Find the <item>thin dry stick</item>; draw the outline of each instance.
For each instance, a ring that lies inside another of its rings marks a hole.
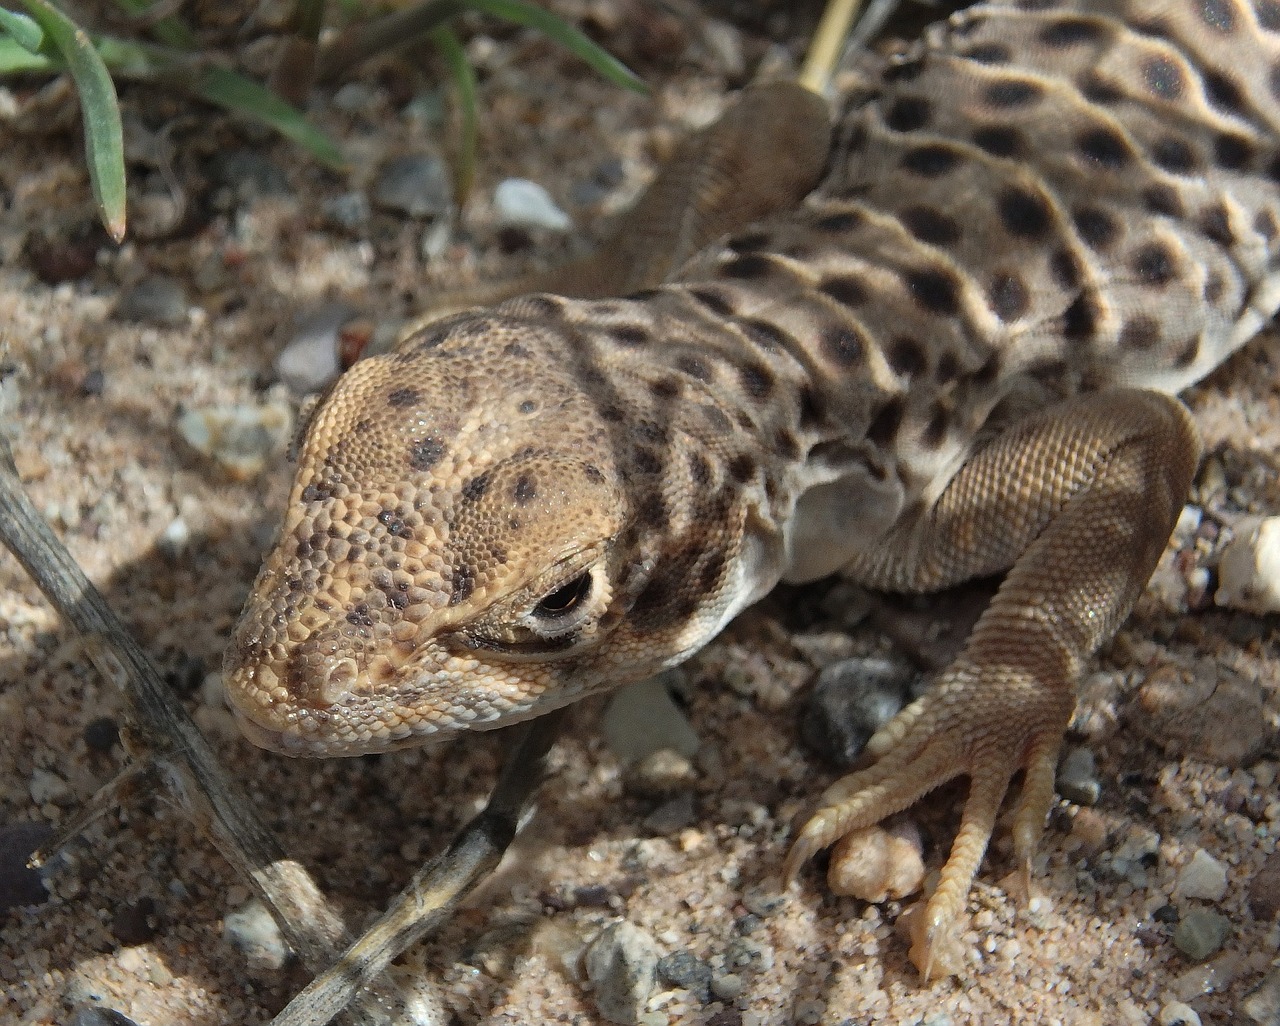
[[[519,739],[484,810],[466,826],[445,852],[426,864],[392,903],[382,917],[327,971],[315,979],[272,1021],[272,1026],[324,1026],[397,956],[422,937],[442,925],[465,896],[494,869],[516,835],[530,796],[544,778],[547,754],[561,727],[565,710],[558,710],[517,728]]]

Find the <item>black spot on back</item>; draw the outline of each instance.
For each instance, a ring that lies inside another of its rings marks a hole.
[[[739,368],[739,376],[743,391],[754,399],[761,400],[765,399],[773,392],[774,380],[772,373],[767,368],[760,364],[752,362],[745,364]]]
[[[1151,56],[1142,62],[1142,69],[1143,80],[1150,92],[1164,99],[1175,100],[1182,96],[1186,83],[1182,69],[1166,56]]]
[[[899,216],[907,230],[920,241],[936,245],[949,245],[959,241],[961,233],[959,225],[954,219],[935,207],[919,205],[900,210]]]
[[[1209,101],[1216,107],[1231,112],[1242,112],[1246,106],[1243,91],[1237,82],[1224,72],[1212,69],[1202,70],[1202,78]]]
[[[1128,142],[1117,132],[1109,128],[1095,127],[1086,130],[1077,136],[1076,143],[1081,156],[1087,160],[1102,167],[1113,170],[1126,166],[1134,156]]]
[[[693,483],[700,487],[706,487],[712,482],[713,477],[710,465],[705,457],[700,452],[694,451],[688,455],[690,478]]]
[[[1049,262],[1050,273],[1057,285],[1066,290],[1072,290],[1078,286],[1082,272],[1076,256],[1069,250],[1065,248],[1058,248],[1050,255]]]
[[[1182,203],[1179,194],[1173,187],[1164,185],[1153,185],[1143,191],[1143,201],[1148,211],[1155,214],[1159,214],[1171,217],[1182,217],[1184,212]]]
[[[411,469],[420,472],[428,471],[438,463],[446,451],[446,447],[439,439],[432,437],[426,437],[412,442],[409,447],[408,462]]]
[[[766,254],[758,253],[748,253],[739,255],[728,261],[721,268],[722,273],[727,277],[742,280],[757,280],[770,274],[777,266],[776,261]]]
[[[681,384],[676,378],[664,377],[649,383],[650,393],[662,401],[669,401],[679,396],[683,390]]]
[[[928,144],[909,149],[902,158],[901,166],[906,170],[924,177],[939,177],[953,170],[961,160],[960,156],[952,149],[942,144]]]
[[[1012,109],[1026,107],[1038,101],[1043,94],[1043,89],[1038,83],[1028,80],[1009,78],[994,82],[987,86],[983,93],[984,99],[988,106],[999,109]]]
[[[1047,24],[1038,35],[1040,43],[1050,48],[1061,49],[1100,40],[1104,37],[1104,29],[1097,23],[1081,18],[1064,18]]]
[[[850,210],[826,214],[816,219],[812,224],[816,229],[824,232],[839,233],[851,231],[861,226],[864,220],[863,215],[859,212]]]
[[[998,272],[993,276],[988,292],[988,302],[992,309],[1001,320],[1009,322],[1025,315],[1029,309],[1030,297],[1028,289],[1020,276],[1012,272]]]
[[[739,483],[746,483],[754,478],[757,468],[756,460],[749,454],[740,452],[728,461],[727,468],[730,476]]]
[[[868,292],[861,279],[851,275],[841,275],[826,278],[819,287],[819,291],[845,306],[850,307],[856,307],[864,303],[868,298]]]
[[[1175,256],[1165,243],[1154,241],[1145,244],[1136,250],[1130,260],[1130,268],[1137,279],[1143,284],[1154,287],[1163,287],[1172,281],[1177,273]]]
[[[820,349],[825,357],[840,368],[846,369],[859,363],[864,357],[865,345],[858,332],[852,326],[833,324],[822,329],[819,336]]]
[[[708,364],[700,357],[692,354],[683,354],[676,359],[676,368],[701,382],[709,382],[712,378],[712,371]]]
[[[1101,207],[1085,206],[1073,210],[1073,222],[1082,240],[1095,251],[1103,252],[1114,246],[1123,230],[1118,220]]]
[[[638,445],[633,450],[633,459],[636,468],[640,473],[654,475],[659,474],[663,467],[661,459],[653,449],[647,446]]]
[[[1010,234],[1027,239],[1040,239],[1047,233],[1051,224],[1051,208],[1042,196],[1023,188],[1010,186],[1003,190],[997,198],[997,210],[1002,224]]]
[[[1012,52],[1008,46],[1000,43],[992,42],[987,42],[974,45],[963,53],[965,57],[977,63],[989,66],[1007,64],[1012,60]]]
[[[898,397],[893,397],[884,403],[874,417],[867,431],[867,438],[873,443],[884,446],[892,443],[900,427],[904,413],[904,407],[902,399]]]
[[[749,340],[768,353],[789,348],[789,343],[794,344],[790,336],[779,327],[765,320],[750,318],[739,320],[740,326]]]
[[[1016,129],[1005,126],[987,126],[976,129],[973,133],[972,138],[975,145],[993,156],[1011,158],[1021,155],[1025,150],[1023,135]]]
[[[926,126],[931,115],[931,107],[929,101],[920,97],[905,96],[897,98],[886,113],[884,119],[887,126],[894,131],[906,133],[916,131]]]
[[[1173,136],[1164,136],[1153,143],[1150,150],[1152,160],[1164,170],[1177,174],[1186,174],[1195,170],[1197,163],[1195,154],[1188,142]]]
[[[726,245],[731,250],[738,253],[745,253],[770,248],[770,237],[768,233],[763,231],[750,231],[729,240]]]
[[[897,375],[916,375],[926,368],[926,356],[924,348],[918,340],[905,336],[897,336],[888,343],[885,354],[891,368]]]
[[[489,472],[483,472],[470,479],[463,487],[461,491],[461,496],[464,501],[472,502],[476,501],[485,495],[491,483]]]
[[[649,342],[649,334],[646,329],[638,325],[612,325],[607,330],[609,335],[617,344],[629,347],[639,346]]]
[[[526,505],[536,497],[537,493],[536,483],[532,476],[525,474],[517,478],[512,494],[516,503],[520,505]]]
[[[921,442],[926,448],[935,449],[941,446],[947,435],[951,420],[951,412],[943,402],[939,401],[933,404],[930,411],[930,415],[921,436]]]
[[[1222,34],[1229,34],[1235,31],[1237,25],[1238,13],[1232,0],[1197,0],[1198,12],[1202,21],[1212,29]]]
[[[1119,337],[1119,345],[1124,349],[1143,351],[1152,349],[1160,343],[1161,333],[1159,322],[1153,317],[1146,315],[1135,315],[1124,324]]]
[[[1214,158],[1219,167],[1229,170],[1244,170],[1254,155],[1254,144],[1247,137],[1232,133],[1220,133],[1214,140]]]
[[[902,279],[912,298],[922,309],[940,316],[953,316],[959,313],[961,284],[953,272],[943,269],[926,268],[902,271]]]
[[[1063,332],[1065,337],[1072,340],[1087,340],[1093,337],[1097,325],[1098,311],[1094,298],[1089,292],[1084,292],[1068,307],[1063,316]]]
[[[1233,246],[1236,240],[1230,226],[1229,213],[1223,204],[1218,203],[1203,211],[1199,220],[1199,225],[1202,232],[1213,241],[1222,246]]]
[[[690,287],[687,291],[688,295],[716,316],[721,317],[727,317],[732,315],[734,309],[728,299],[715,289],[710,287]]]
[[[1183,348],[1175,355],[1174,366],[1178,369],[1183,369],[1194,364],[1199,355],[1201,339],[1199,335],[1189,339]]]
[[[387,401],[393,408],[402,408],[416,404],[420,398],[420,394],[416,389],[409,387],[395,388],[388,394]]]

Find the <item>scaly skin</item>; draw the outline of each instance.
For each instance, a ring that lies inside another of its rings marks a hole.
[[[1044,11],[992,4],[933,29],[918,50],[884,65],[866,58],[863,86],[841,99],[824,179],[802,201],[826,147],[810,101],[750,93],[726,120],[727,151],[703,141],[685,151],[732,169],[805,117],[796,171],[758,189],[679,199],[681,176],[670,173],[649,203],[673,216],[624,222],[623,235],[660,222],[656,235],[576,283],[579,294],[665,282],[620,300],[531,295],[421,325],[394,354],[361,362],[327,394],[307,426],[281,540],[260,574],[226,658],[228,692],[251,739],[292,755],[354,755],[512,723],[680,663],[779,580],[805,581],[838,571],[875,588],[923,592],[1003,569],[1010,574],[962,653],[928,693],[872,739],[875,764],[834,784],[793,848],[787,872],[849,831],[872,825],[955,775],[972,778],[959,834],[936,890],[914,920],[912,957],[927,977],[960,968],[957,923],[1013,772],[1027,771],[1014,825],[1018,854],[1029,860],[1052,797],[1053,771],[1083,663],[1126,617],[1168,539],[1200,457],[1196,432],[1174,395],[1256,334],[1280,303],[1275,271],[1280,203],[1275,69],[1280,66],[1280,6],[1220,0],[1095,3]],[[735,232],[674,268],[642,254],[684,255],[720,230]]]

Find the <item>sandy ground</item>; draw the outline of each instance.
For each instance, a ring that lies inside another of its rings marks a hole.
[[[686,951],[715,974],[714,994],[658,983],[644,1021],[656,1023],[1163,1023],[1187,1021],[1183,1001],[1208,1025],[1247,1021],[1243,1000],[1277,972],[1277,721],[1280,705],[1277,620],[1214,608],[1211,596],[1222,532],[1242,511],[1280,513],[1280,342],[1263,337],[1190,396],[1211,453],[1186,522],[1138,610],[1086,679],[1071,744],[1093,753],[1101,797],[1088,809],[1061,801],[1046,832],[1030,907],[1011,897],[1008,830],[1000,831],[971,898],[969,977],[921,987],[894,925],[904,902],[873,906],[829,894],[817,869],[782,903],[770,889],[795,818],[834,774],[801,746],[796,722],[815,666],[837,656],[891,650],[869,622],[845,631],[822,610],[829,585],[786,594],[751,611],[683,672],[688,717],[700,742],[684,816],[650,818],[667,801],[632,789],[597,729],[600,704],[580,708],[534,819],[497,876],[437,938],[410,951],[404,961],[435,978],[456,1023],[600,1022],[581,967],[581,950],[604,926],[623,918],[646,930],[662,955]],[[439,126],[401,113],[410,97],[433,94],[433,69],[394,59],[369,70],[345,109],[320,96],[313,116],[348,146],[354,169],[344,177],[318,168],[295,149],[172,98],[126,90],[129,108],[153,130],[168,127],[175,174],[195,209],[186,228],[163,236],[168,189],[159,171],[134,164],[138,230],[160,225],[160,236],[111,247],[95,232],[76,133],[9,133],[0,150],[0,412],[33,500],[171,680],[268,823],[355,923],[366,921],[482,802],[501,757],[503,738],[486,734],[441,748],[347,761],[289,762],[240,740],[216,701],[221,649],[279,516],[290,467],[274,452],[260,472],[238,482],[184,442],[175,426],[183,412],[228,404],[293,408],[272,361],[296,331],[294,316],[341,300],[383,334],[435,294],[516,273],[575,244],[549,233],[499,230],[489,202],[496,182],[513,174],[542,183],[582,228],[635,193],[681,127],[704,121],[762,57],[795,59],[803,40],[785,36],[781,47],[720,21],[698,31],[672,13],[638,26],[631,3],[562,6],[575,17],[590,11],[655,87],[648,99],[607,87],[538,36],[512,30],[471,40],[482,73],[483,149],[474,201],[435,260],[421,258],[423,223],[380,212],[354,231],[334,229],[323,202],[368,184],[381,160],[400,153],[441,150]],[[0,1022],[68,1023],[78,1002],[106,1004],[145,1025],[266,1022],[307,980],[299,968],[253,965],[224,938],[224,920],[249,894],[207,842],[160,801],[142,798],[97,822],[55,868],[49,900],[0,912]],[[123,705],[12,558],[0,559],[0,824],[57,824],[124,766],[109,733]],[[179,324],[128,322],[114,313],[122,291],[150,273],[171,277],[187,289]],[[245,151],[282,173],[287,189],[253,196],[210,181],[216,155]],[[930,869],[939,865],[956,825],[959,790],[947,789],[913,809]],[[1177,927],[1198,911],[1222,917],[1223,937],[1199,960],[1174,945]],[[1185,867],[1205,855],[1226,872],[1225,894],[1195,899],[1177,891]],[[908,625],[963,616],[964,596],[895,608]],[[4,103],[32,103],[25,87]]]

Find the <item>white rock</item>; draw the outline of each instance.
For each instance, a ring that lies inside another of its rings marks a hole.
[[[1172,1001],[1162,1007],[1157,1021],[1162,1026],[1201,1026],[1201,1020],[1197,1012],[1187,1004],[1179,1001]]]
[[[275,360],[275,368],[280,378],[295,395],[303,395],[320,390],[340,373],[339,356],[339,333],[343,325],[357,315],[356,311],[342,303],[326,303],[295,316],[293,337]]]
[[[1204,850],[1199,848],[1188,864],[1179,871],[1176,887],[1177,894],[1187,898],[1200,899],[1216,903],[1222,899],[1227,889],[1227,867]]]
[[[276,922],[262,903],[255,898],[238,910],[225,916],[223,928],[224,938],[242,952],[251,966],[258,971],[266,970],[273,971],[280,969],[288,958],[289,950]]]
[[[529,180],[512,178],[502,181],[495,190],[493,203],[497,220],[501,225],[550,229],[554,231],[564,232],[572,229],[572,222],[568,215],[558,207],[547,191],[540,185]]]
[[[1219,567],[1219,587],[1214,600],[1219,605],[1261,614],[1280,611],[1280,517],[1245,517],[1235,525],[1235,538],[1224,548]]]

